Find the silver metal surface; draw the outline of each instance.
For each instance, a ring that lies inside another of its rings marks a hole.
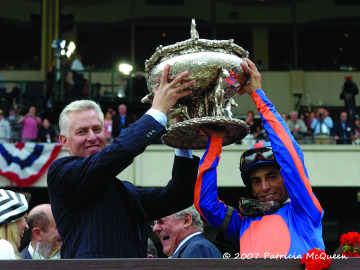
[[[191,87],[192,94],[178,100],[173,108],[168,115],[168,122],[179,116],[186,121],[171,126],[168,131],[163,140],[168,146],[178,147],[178,145],[188,148],[199,149],[206,148],[207,140],[206,136],[200,136],[194,127],[197,125],[205,125],[210,124],[212,125],[227,126],[223,123],[231,123],[231,131],[228,139],[224,139],[224,145],[240,140],[248,134],[249,129],[245,122],[240,120],[232,119],[231,107],[237,105],[233,98],[241,90],[248,80],[248,74],[244,72],[241,66],[242,62],[246,63],[242,57],[248,57],[248,52],[238,45],[234,44],[233,40],[213,40],[199,39],[199,35],[196,29],[195,21],[193,18],[190,29],[191,39],[176,43],[165,47],[159,46],[151,58],[145,62],[146,69],[149,73],[147,84],[150,93],[142,99],[142,102],[152,102],[153,96],[153,90],[158,88],[162,72],[166,64],[170,64],[169,80],[184,71],[189,70],[189,75],[187,78],[196,80],[196,84]],[[194,136],[200,137],[195,140]],[[187,124],[188,128],[184,131]]]

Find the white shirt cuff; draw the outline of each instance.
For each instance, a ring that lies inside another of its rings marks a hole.
[[[151,116],[157,121],[164,126],[167,122],[167,116],[162,112],[158,110],[154,109],[150,109],[145,113]]]
[[[191,149],[188,150],[175,148],[174,151],[175,149],[175,155],[181,157],[191,158],[191,159],[193,158],[193,154]]]

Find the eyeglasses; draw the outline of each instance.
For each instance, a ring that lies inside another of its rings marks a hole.
[[[241,157],[240,164],[240,171],[248,165],[253,163],[257,160],[272,161],[276,161],[274,154],[271,147],[264,147],[262,148],[258,148],[246,151]]]
[[[165,222],[166,224],[166,219],[162,218],[163,219],[159,219],[154,221],[150,224],[151,228],[153,228],[156,226],[154,225],[158,225],[160,226],[164,224]]]
[[[252,217],[256,217],[270,214],[274,213],[283,206],[282,202],[278,200],[264,201],[260,201],[252,199],[241,197],[239,200],[239,208],[241,215],[246,216]]]

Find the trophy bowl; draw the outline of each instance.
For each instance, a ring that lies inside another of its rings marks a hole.
[[[246,63],[242,57],[248,57],[248,52],[230,40],[212,40],[200,39],[196,29],[195,19],[191,24],[190,39],[164,47],[160,45],[150,59],[145,62],[145,69],[148,73],[147,85],[150,93],[142,99],[142,102],[152,102],[153,96],[153,90],[159,88],[162,72],[166,64],[170,64],[169,79],[173,78],[181,72],[188,70],[189,74],[187,78],[196,80],[195,84],[190,87],[193,93],[178,100],[167,116],[169,125],[167,132],[161,139],[168,146],[184,149],[206,149],[208,138],[201,130],[202,126],[217,129],[226,129],[227,135],[223,141],[223,145],[233,144],[245,137],[249,132],[249,127],[244,121],[232,117],[231,106],[238,106],[233,98],[241,90],[248,80],[248,75],[241,67],[242,62]],[[182,122],[174,123],[178,117],[183,118]]]

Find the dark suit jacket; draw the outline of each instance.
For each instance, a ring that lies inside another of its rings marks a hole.
[[[21,259],[32,259],[32,258],[28,250],[29,245],[27,245],[19,254]]]
[[[165,188],[137,188],[128,182],[119,180],[115,177],[132,162],[134,158],[145,150],[146,146],[156,140],[165,132],[165,128],[149,115],[145,115],[128,128],[109,145],[99,152],[87,158],[76,156],[64,157],[53,162],[48,171],[48,189],[52,210],[63,245],[61,249],[61,258],[128,258],[147,257],[148,222],[155,220],[181,210],[193,204],[193,193],[196,180],[199,160],[196,156],[192,159],[175,157],[172,174],[172,179]]]
[[[203,234],[199,234],[192,237],[185,242],[177,252],[173,254],[172,258],[223,258],[223,257],[219,250],[211,242],[204,238]]]
[[[338,136],[341,138],[335,142],[338,144],[352,144],[351,135],[352,133],[354,136],[355,132],[355,129],[352,123],[350,122],[346,122],[345,125],[345,129],[343,129],[341,122],[342,121],[339,121],[334,124],[333,132],[333,136]],[[346,138],[345,136],[346,134]]]
[[[133,122],[131,117],[130,115],[126,115],[125,118],[125,125],[123,125],[121,124],[121,120],[119,114],[115,114],[112,118],[113,123],[112,126],[112,137],[115,138],[118,136],[119,136],[121,129],[123,129],[127,127]]]

